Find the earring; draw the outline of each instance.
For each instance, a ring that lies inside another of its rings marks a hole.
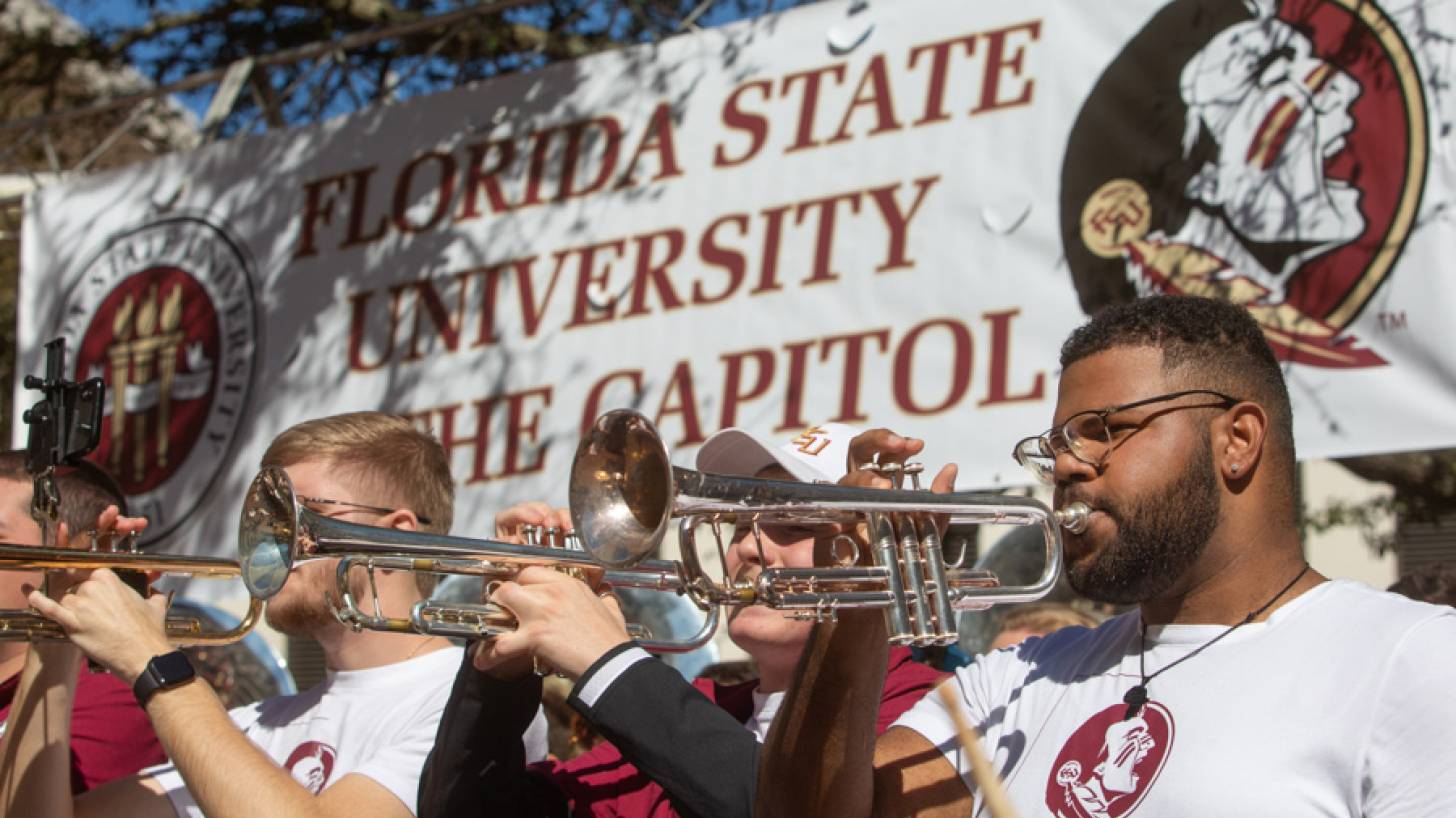
[[[1231,473],[1236,475],[1239,471],[1239,465],[1235,463],[1236,464],[1231,464],[1230,469]]]

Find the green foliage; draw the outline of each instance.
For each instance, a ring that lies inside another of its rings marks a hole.
[[[625,44],[658,41],[694,25],[753,16],[799,4],[800,0],[475,0],[133,0],[146,18],[136,25],[111,25],[67,36],[47,31],[0,44],[0,72],[42,92],[44,110],[59,110],[75,103],[75,94],[66,87],[64,67],[83,61],[109,70],[134,69],[157,85],[166,85],[252,57],[270,63],[255,68],[251,86],[218,130],[223,137],[280,124],[303,124],[387,101],[440,91],[503,73],[525,70]],[[351,36],[402,28],[401,33],[358,47],[339,49],[321,60],[273,60],[278,56],[320,44],[341,43]],[[210,83],[182,97],[196,109],[204,108],[217,85]],[[479,9],[441,26],[410,26],[440,17]]]
[[[1369,547],[1382,556],[1395,545],[1395,528],[1392,522],[1394,517],[1400,513],[1401,503],[1392,496],[1382,496],[1359,502],[1336,500],[1311,513],[1306,513],[1302,522],[1303,529],[1307,535],[1316,535],[1343,528],[1354,528]]]

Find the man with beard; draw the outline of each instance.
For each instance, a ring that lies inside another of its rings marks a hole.
[[[225,712],[213,691],[192,677],[166,640],[163,629],[164,597],[144,600],[103,569],[57,602],[32,593],[31,604],[65,627],[75,645],[135,690],[172,762],[97,789],[74,801],[57,787],[56,767],[65,762],[65,741],[47,741],[39,752],[6,760],[0,779],[21,781],[0,814],[36,816],[104,815],[149,816],[334,816],[403,818],[414,814],[418,776],[431,745],[461,652],[442,638],[350,630],[333,617],[335,559],[300,562],[267,608],[269,624],[286,634],[318,640],[329,672],[325,681],[308,691]],[[411,531],[448,532],[453,514],[453,488],[446,456],[438,442],[399,417],[364,411],[309,421],[283,432],[269,447],[261,463],[286,469],[300,502],[316,513],[354,523]],[[21,698],[29,694],[35,730],[50,727],[34,711],[63,712],[70,704],[65,681],[75,677],[74,668],[52,668],[50,658]],[[399,616],[430,590],[414,574],[380,573],[377,597],[386,613]],[[367,583],[353,589],[361,604],[373,604]],[[532,748],[544,755],[544,724]],[[28,730],[33,726],[24,718],[11,729]]]
[[[1065,535],[1065,566],[1074,588],[1093,599],[1139,606],[1095,629],[1071,628],[985,656],[946,683],[1021,815],[1094,816],[1150,815],[1441,816],[1456,814],[1456,795],[1448,783],[1456,758],[1451,732],[1456,729],[1456,612],[1315,574],[1303,559],[1291,412],[1280,369],[1255,322],[1241,309],[1219,301],[1160,296],[1110,308],[1073,333],[1062,349],[1063,370],[1053,428],[1017,444],[1016,459],[1054,487],[1058,507],[1080,500],[1094,509],[1085,532]],[[971,815],[983,805],[942,697],[928,696],[876,742],[865,701],[875,689],[887,638],[880,615],[844,610],[837,625],[819,625],[762,756],[758,802],[759,815]],[[882,461],[909,455],[904,440],[882,430],[856,443],[852,459],[879,451]],[[874,484],[869,475],[855,472],[854,483]]]

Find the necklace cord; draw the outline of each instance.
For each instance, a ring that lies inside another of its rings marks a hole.
[[[1300,572],[1288,583],[1260,607],[1250,612],[1242,619],[1192,651],[1151,674],[1147,674],[1145,664],[1145,652],[1147,623],[1140,617],[1139,667],[1140,683],[1129,691],[1123,699],[1129,706],[1125,719],[1131,719],[1148,700],[1147,686],[1153,679],[1202,652],[1218,642],[1239,628],[1254,621],[1294,587],[1310,570],[1311,566],[1306,562]]]

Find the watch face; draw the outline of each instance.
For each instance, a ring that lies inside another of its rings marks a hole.
[[[161,686],[166,687],[188,680],[195,675],[194,669],[185,655],[179,650],[153,658],[151,665]]]

